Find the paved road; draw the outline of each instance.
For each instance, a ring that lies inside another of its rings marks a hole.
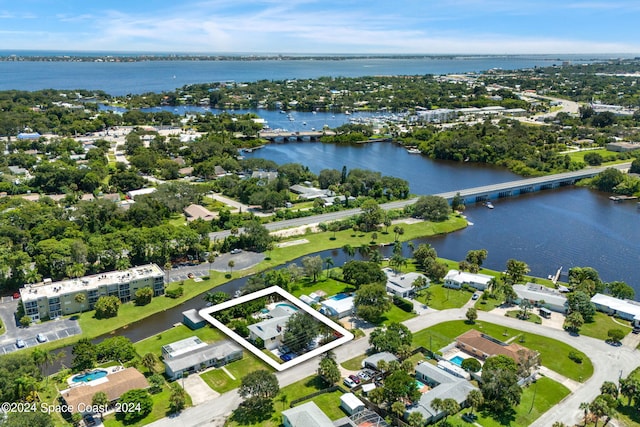
[[[572,426],[580,421],[582,412],[579,408],[579,403],[593,400],[599,393],[600,385],[607,380],[614,380],[627,375],[640,364],[639,351],[628,347],[613,347],[600,340],[582,336],[572,336],[563,331],[490,313],[478,312],[480,320],[508,326],[525,332],[537,334],[565,342],[588,355],[594,366],[594,375],[575,391],[533,423],[533,427],[548,427],[556,421],[560,421]],[[220,424],[233,410],[242,401],[234,389],[214,400],[215,404],[198,406],[187,409],[177,416],[160,420],[149,425],[156,427],[191,427]],[[403,323],[414,332],[451,320],[464,320],[466,309],[456,309],[437,311],[429,310]],[[281,386],[285,386],[315,373],[318,366],[318,357],[283,372],[276,373]],[[367,338],[361,338],[335,349],[336,358],[340,363],[364,353],[369,346]]]

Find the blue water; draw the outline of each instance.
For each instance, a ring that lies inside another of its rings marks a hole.
[[[420,390],[427,385],[425,385],[425,384],[420,381],[416,379],[415,382],[416,385],[418,390]]]
[[[456,355],[456,356],[449,360],[452,363],[458,366],[462,366],[461,365],[464,359],[460,356]]]
[[[337,294],[333,296],[330,298],[329,299],[337,301],[347,298],[348,298],[348,296],[347,294],[341,293],[342,294]]]
[[[365,58],[338,60],[275,60],[253,61],[172,61],[114,62],[56,62],[0,61],[0,90],[38,90],[47,88],[101,90],[116,96],[154,92],[170,91],[188,84],[228,81],[251,82],[263,79],[276,80],[316,78],[325,76],[344,77],[355,77],[377,75],[409,75],[442,74],[486,71],[491,68],[516,69],[559,64],[566,60],[580,62],[591,62],[594,55],[585,56],[565,55],[561,56],[537,55],[519,56],[438,57],[412,58]],[[17,52],[0,51],[0,55],[6,56]]]
[[[76,383],[83,382],[88,382],[97,379],[102,378],[107,376],[107,371],[103,370],[96,370],[83,374],[76,375],[72,378],[72,382]]]
[[[299,310],[298,307],[295,306],[287,303],[279,303],[275,305],[277,306],[275,307],[287,307],[293,309],[291,310],[297,311]]]

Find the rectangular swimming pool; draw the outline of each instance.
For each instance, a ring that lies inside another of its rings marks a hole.
[[[458,355],[456,355],[456,356],[450,359],[449,361],[454,364],[458,366],[461,366],[462,362],[463,362],[464,358]]]
[[[342,293],[334,295],[330,298],[329,299],[337,301],[344,299],[348,297],[348,294]]]

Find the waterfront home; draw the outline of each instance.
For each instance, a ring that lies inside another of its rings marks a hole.
[[[459,289],[465,284],[481,291],[485,290],[488,286],[493,277],[488,275],[475,273],[471,273],[458,270],[450,270],[444,278],[444,287]]]
[[[636,327],[640,326],[640,303],[635,301],[618,299],[608,295],[597,293],[591,298],[591,302],[595,305],[596,309],[605,313],[616,316],[622,319],[632,322],[633,326]]]
[[[415,272],[411,272],[404,274],[400,274],[393,269],[388,267],[383,269],[387,277],[386,287],[386,291],[390,294],[405,298],[414,295],[416,291],[429,287],[431,281],[425,275]],[[420,287],[416,286],[416,280],[420,278],[425,278],[425,285]]]
[[[99,392],[104,392],[110,403],[114,402],[118,399],[125,393],[133,389],[145,389],[150,386],[145,376],[136,369],[131,367],[111,373],[102,378],[87,382],[82,382],[60,392],[60,397],[69,408],[71,413],[85,412],[87,408],[91,408],[93,396]]]
[[[512,286],[517,296],[514,302],[519,305],[523,300],[527,300],[533,305],[537,307],[541,307],[564,314],[567,310],[567,299],[559,290],[541,285],[532,283],[528,283],[525,285],[519,284]]]
[[[339,294],[321,302],[321,307],[319,311],[323,314],[328,316],[335,317],[339,319],[353,314],[354,310],[354,297],[343,294]]]
[[[114,271],[55,282],[48,278],[39,283],[26,285],[20,289],[21,300],[24,306],[25,314],[35,321],[45,318],[53,318],[92,309],[100,296],[115,295],[124,303],[131,300],[137,290],[147,287],[152,288],[155,297],[164,294],[164,272],[155,264],[149,264],[120,271]],[[84,294],[86,300],[82,301],[75,297],[79,294]]]
[[[416,366],[416,380],[423,384],[420,390],[422,394],[418,402],[408,407],[404,415],[406,420],[411,412],[419,412],[423,416],[425,423],[432,423],[437,421],[445,416],[446,412],[442,410],[436,410],[430,404],[437,398],[442,400],[451,398],[455,400],[461,407],[465,407],[467,398],[469,392],[477,388],[467,380],[463,379],[427,362],[423,362]]]
[[[165,367],[165,375],[171,380],[182,378],[186,374],[197,372],[210,367],[219,367],[234,361],[242,359],[243,355],[242,348],[237,344],[227,340],[207,345],[203,347],[199,347],[168,359],[163,360]]]

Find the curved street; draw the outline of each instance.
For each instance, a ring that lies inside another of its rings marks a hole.
[[[558,420],[568,425],[575,425],[580,421],[583,413],[579,408],[580,403],[593,400],[599,393],[600,386],[605,381],[615,381],[627,375],[640,364],[637,349],[624,346],[614,347],[600,340],[583,336],[573,336],[561,330],[490,313],[478,311],[479,320],[502,325],[526,332],[540,335],[564,342],[585,353],[592,360],[594,372],[591,378],[578,386],[576,390],[536,420],[531,426],[538,427],[548,427]],[[150,425],[156,427],[189,427],[218,425],[222,426],[225,420],[242,400],[235,389],[219,396],[211,405],[203,404],[189,408],[176,416],[156,421]],[[403,322],[413,333],[446,321],[465,319],[466,307],[439,311],[428,310],[413,318]],[[315,358],[283,372],[276,373],[281,387],[288,385],[315,373],[320,359]],[[365,337],[346,344],[334,350],[338,362],[343,362],[366,352],[370,345]]]

